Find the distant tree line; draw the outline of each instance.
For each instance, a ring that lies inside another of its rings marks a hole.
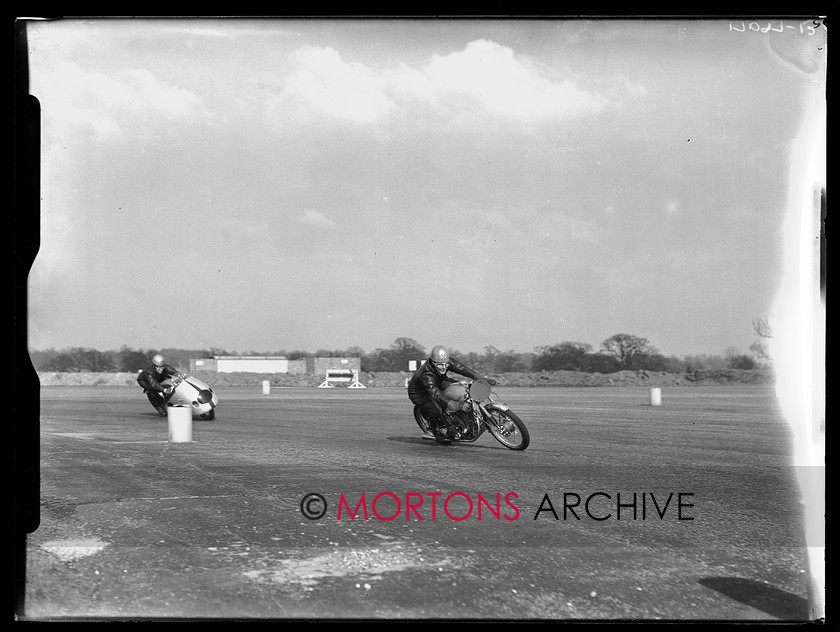
[[[161,349],[134,349],[124,346],[116,351],[102,351],[86,348],[72,348],[59,351],[54,349],[42,350],[29,350],[30,358],[35,369],[42,371],[73,372],[138,372],[147,366],[155,354],[162,353],[169,364],[185,370],[190,368],[190,359],[213,356],[207,350]]]
[[[760,340],[750,348],[754,355],[743,354],[734,349],[728,349],[721,355],[667,356],[663,356],[646,338],[628,334],[616,334],[603,341],[597,350],[587,343],[565,342],[536,348],[531,353],[522,353],[511,350],[503,351],[491,345],[484,347],[483,353],[450,350],[452,354],[466,364],[485,374],[566,370],[584,372],[611,373],[622,370],[643,370],[679,373],[713,369],[751,369],[769,365],[764,338],[771,337],[764,321],[759,321],[759,326],[753,325]],[[74,348],[62,350],[29,351],[35,370],[65,372],[136,372],[142,370],[156,353],[163,353],[168,363],[184,371],[189,370],[190,360],[226,355],[281,356],[294,360],[309,357],[360,357],[362,372],[396,372],[408,370],[410,361],[423,361],[429,356],[426,348],[412,338],[399,337],[388,348],[378,348],[368,353],[358,346],[340,350],[292,351],[230,351],[218,348],[202,350],[167,349],[135,349],[125,346],[116,351],[101,351],[84,348]]]

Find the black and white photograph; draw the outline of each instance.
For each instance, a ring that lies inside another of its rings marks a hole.
[[[15,621],[114,621],[791,622],[825,622],[825,386],[827,27],[826,16],[332,16],[272,17],[20,17],[15,22],[15,382]]]

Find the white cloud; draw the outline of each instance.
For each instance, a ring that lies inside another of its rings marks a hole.
[[[357,62],[345,62],[333,48],[300,48],[289,57],[294,69],[284,86],[280,97],[270,108],[274,117],[292,116],[299,120],[311,120],[318,115],[347,122],[376,123],[399,110],[415,112],[418,107],[428,114],[443,115],[455,120],[468,121],[490,115],[503,120],[539,121],[598,111],[606,105],[606,100],[581,90],[571,81],[561,79],[552,72],[537,67],[526,59],[516,56],[512,49],[487,40],[476,40],[468,44],[463,50],[443,56],[435,55],[423,69],[415,69],[404,64],[380,72]]]
[[[315,209],[310,209],[305,211],[303,215],[300,219],[301,222],[310,225],[321,228],[334,228],[338,225],[334,221]]]
[[[59,129],[68,124],[82,125],[106,136],[117,136],[123,133],[126,115],[156,115],[166,118],[184,118],[207,113],[200,98],[189,91],[178,87],[164,84],[146,69],[125,69],[111,75],[87,72],[74,64],[61,62],[55,65],[50,71],[39,76],[39,83],[33,86],[33,94],[41,101],[43,110]]]
[[[169,117],[180,118],[191,116],[204,109],[199,97],[187,90],[178,87],[162,84],[150,71],[143,69],[135,70],[126,70],[120,73],[117,79],[126,85],[129,99],[120,104],[126,107],[133,106],[137,109],[150,107],[155,111]]]
[[[359,122],[372,122],[378,120],[395,106],[384,92],[384,80],[373,71],[360,63],[342,61],[338,53],[331,48],[306,47],[295,51],[289,59],[295,67],[284,88],[280,99],[295,108],[299,115],[305,113],[306,109],[312,107],[321,113],[333,118]]]
[[[555,240],[566,241],[570,236],[577,240],[592,243],[601,241],[601,233],[597,224],[587,220],[575,218],[559,210],[553,210],[540,219],[535,225],[548,237]]]
[[[435,103],[436,95],[436,87],[431,77],[423,71],[414,69],[401,63],[395,70],[388,70],[383,73],[385,84],[396,100],[403,102],[417,102],[423,104]]]
[[[647,88],[643,85],[637,82],[633,82],[629,80],[626,83],[626,87],[627,91],[632,97],[639,98],[643,98],[647,96],[648,92]]]
[[[680,209],[680,204],[676,201],[673,200],[666,203],[664,207],[666,214],[672,216],[678,214]]]
[[[511,49],[486,40],[477,40],[469,43],[464,50],[442,57],[436,55],[425,70],[439,98],[464,98],[470,103],[501,117],[528,120],[560,117],[600,109],[606,104],[604,99],[585,93],[571,82],[554,80],[524,59],[517,57]]]

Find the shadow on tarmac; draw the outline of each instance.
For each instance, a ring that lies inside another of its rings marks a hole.
[[[162,416],[155,412],[144,412],[139,415],[144,418],[149,418],[160,421],[164,423],[168,422],[167,416]],[[203,419],[197,416],[193,416],[193,422],[212,423],[219,421],[218,415],[214,420],[209,420]]]
[[[451,448],[457,443],[459,449],[463,448],[476,449],[505,449],[500,446],[498,447],[491,444],[485,445],[479,445],[478,443],[466,442],[455,442],[448,444],[440,444],[430,439],[425,439],[421,437],[387,437],[386,440],[415,445],[424,445],[442,448]]]
[[[712,577],[701,579],[698,583],[736,601],[757,609],[781,620],[803,621],[808,619],[808,605],[807,600],[769,585],[748,579],[733,577]]]

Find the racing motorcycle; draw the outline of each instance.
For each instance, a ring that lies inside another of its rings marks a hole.
[[[218,405],[218,397],[211,387],[202,381],[192,376],[174,376],[160,384],[171,389],[168,395],[164,397],[164,408],[167,404],[178,405],[186,405],[191,406],[193,415],[205,420],[213,420],[215,416],[215,409]]]
[[[489,383],[485,379],[461,383],[465,388],[463,399],[468,405],[466,411],[447,412],[443,411],[444,420],[454,432],[453,439],[441,439],[434,436],[429,422],[423,415],[419,406],[414,406],[414,418],[420,428],[424,433],[423,439],[432,439],[440,443],[474,442],[487,431],[504,446],[512,450],[523,451],[530,445],[530,435],[522,420],[493,392]]]

